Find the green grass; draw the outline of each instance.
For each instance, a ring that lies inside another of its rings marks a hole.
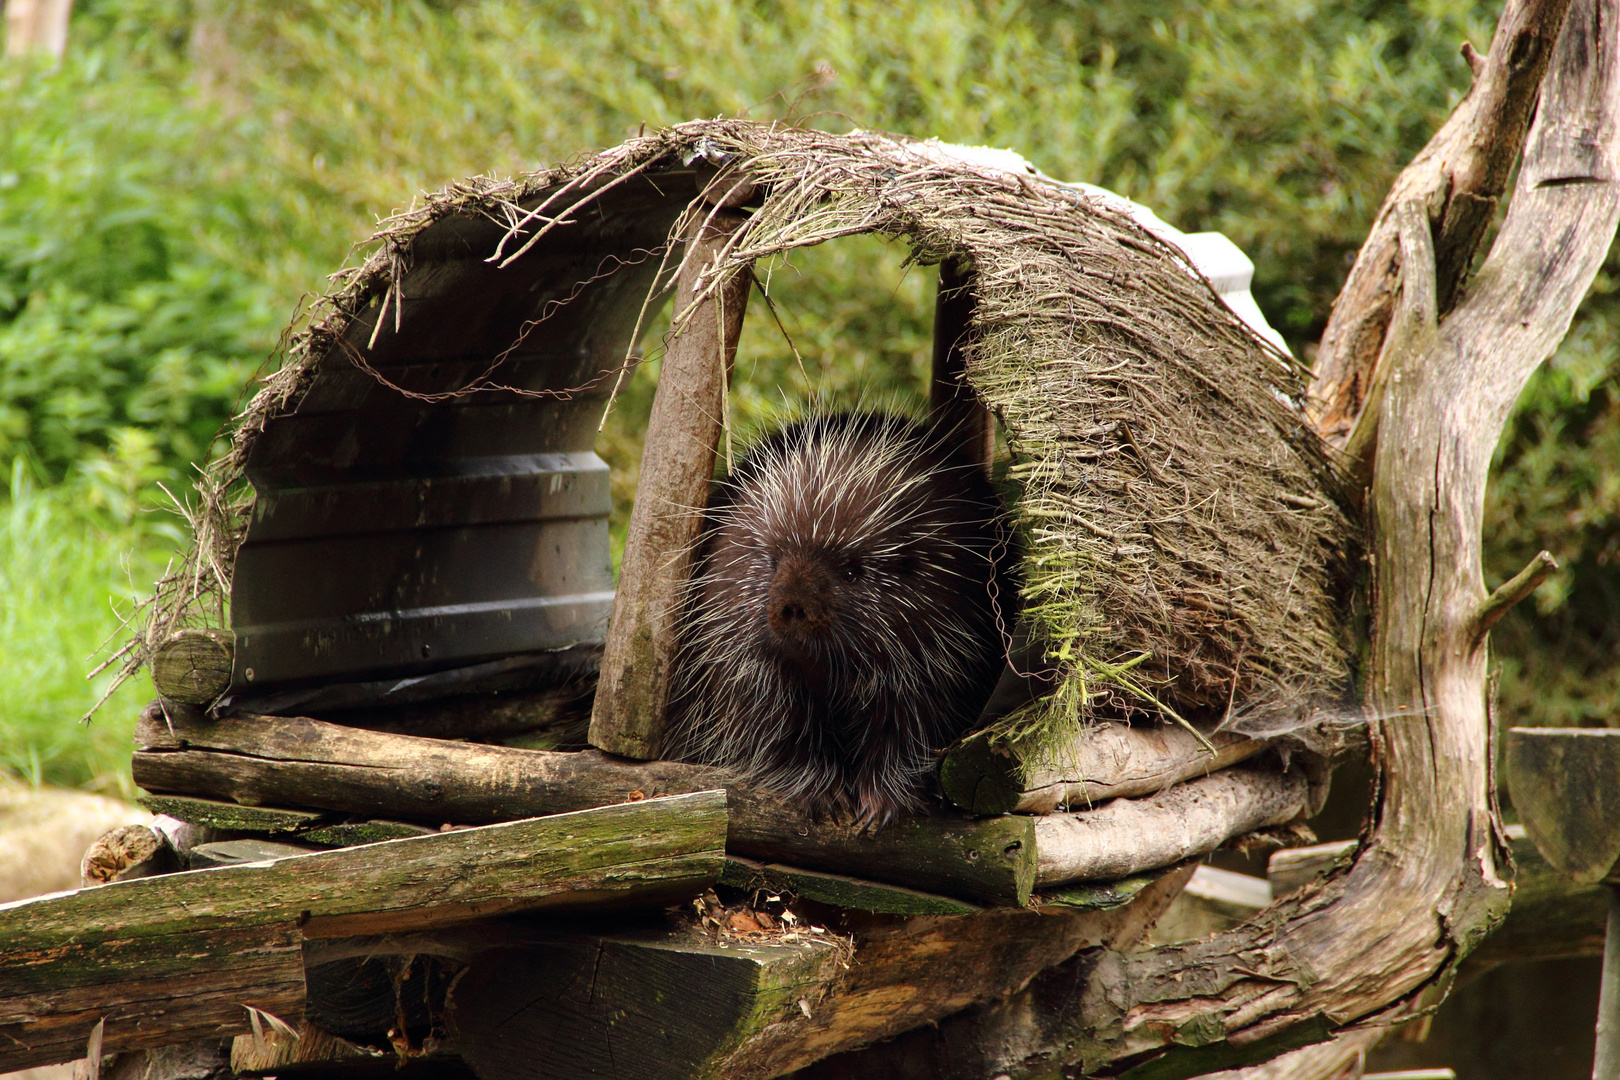
[[[151,697],[150,681],[144,674],[122,686],[88,724],[79,719],[98,701],[111,681],[111,671],[86,679],[107,643],[123,638],[122,621],[178,542],[178,532],[160,511],[141,510],[107,474],[84,471],[72,484],[38,487],[21,460],[13,465],[8,489],[0,502],[0,662],[0,772],[26,782],[89,789],[128,797],[135,792],[129,773],[130,735],[141,705]]]

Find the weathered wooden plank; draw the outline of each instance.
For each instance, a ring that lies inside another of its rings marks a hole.
[[[103,1020],[105,1052],[141,1049],[207,1038],[224,1038],[250,1030],[249,1007],[295,1022],[302,1014],[305,991],[301,936],[295,915],[284,912],[279,920],[216,920],[210,925],[194,926],[182,911],[160,911],[158,917],[179,928],[169,933],[143,934],[111,912],[81,920],[82,929],[57,925],[51,935],[34,934],[28,905],[69,907],[83,892],[0,906],[0,1068],[7,1071],[83,1058],[90,1031]],[[184,875],[168,875],[97,887],[92,893],[168,882]]]
[[[699,204],[675,288],[673,333],[662,362],[656,394],[645,437],[636,491],[590,725],[590,743],[604,750],[639,759],[656,759],[661,754],[671,667],[675,646],[675,619],[690,564],[690,553],[702,527],[701,509],[706,507],[719,439],[725,419],[726,388],[752,281],[750,273],[732,273],[705,297],[718,262],[745,216],[728,210],[711,210]]]
[[[1090,812],[1033,818],[1039,859],[1036,880],[1041,887],[1085,880],[1116,880],[1212,851],[1233,837],[1259,828],[1283,824],[1301,816],[1308,805],[1308,783],[1298,768],[1282,773],[1244,769],[1230,769],[1171,788],[1145,800],[1118,799]]]
[[[382,814],[433,824],[486,823],[664,794],[726,786],[733,804],[727,849],[749,858],[838,873],[979,902],[1022,904],[1028,901],[1035,874],[1034,827],[1026,816],[978,821],[951,813],[904,819],[873,835],[837,821],[816,820],[772,794],[747,789],[716,769],[674,762],[631,763],[591,751],[561,753],[459,743],[366,731],[302,718],[238,717],[207,724],[177,717],[172,725],[148,719],[139,724],[133,768],[136,782],[149,789],[281,805],[297,805],[371,815]]]
[[[994,814],[1012,812],[1047,814],[1063,809],[1082,809],[1116,798],[1147,795],[1183,781],[1218,771],[1264,750],[1269,743],[1230,733],[1218,733],[1205,740],[1183,727],[1167,725],[1139,726],[1105,723],[1077,730],[1072,738],[1058,745],[1044,745],[1037,751],[997,743],[986,733],[973,734],[948,751],[941,767],[941,785],[948,798],[971,814]]]
[[[1528,834],[1546,861],[1584,885],[1606,878],[1620,859],[1620,730],[1606,729],[1513,727],[1507,733],[1507,778],[1514,805]]]
[[[212,829],[273,834],[300,832],[332,819],[333,814],[299,809],[288,809],[188,797],[145,794],[136,799],[141,806],[155,814],[165,815]]]
[[[424,826],[386,820],[365,820],[320,826],[297,834],[297,839],[301,842],[330,847],[342,847],[429,834],[435,830]]]
[[[734,940],[712,942],[698,934],[671,935],[660,932],[582,940],[489,954],[470,966],[455,986],[451,1001],[451,1020],[461,1054],[484,1080],[522,1077],[579,1080],[626,1077],[651,1080],[725,1075],[716,1069],[740,1043],[764,1027],[802,1013],[798,1000],[817,1001],[841,966],[840,943],[828,935],[803,935],[793,944],[759,944]]]
[[[1055,914],[1000,909],[955,916],[863,917],[846,928],[761,941],[680,931],[590,937],[493,951],[474,959],[451,993],[450,1011],[461,1052],[484,1080],[514,1077],[721,1077],[742,1080],[779,1076],[823,1058],[913,1030],[980,1002],[995,1001],[1050,966],[1096,945],[1125,946],[1135,941],[1192,874],[1190,865],[1162,876],[1131,903],[1113,910]]]
[[[735,887],[795,896],[840,908],[885,914],[920,915],[968,914],[981,910],[978,906],[952,898],[845,876],[773,863],[767,864],[731,855],[727,860],[720,882]]]
[[[0,906],[0,1068],[12,1069],[81,1057],[90,1028],[104,1017],[107,1052],[247,1031],[245,1004],[294,1019],[301,1014],[304,990],[301,944],[306,939],[429,928],[514,910],[624,902],[664,903],[690,895],[718,877],[723,865],[725,796],[718,790],[216,869],[144,878]]]

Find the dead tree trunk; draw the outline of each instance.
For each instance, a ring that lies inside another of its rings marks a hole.
[[[1342,446],[1361,430],[1369,469],[1373,575],[1372,659],[1365,687],[1374,753],[1382,778],[1368,834],[1354,861],[1220,936],[1139,953],[1090,952],[1039,976],[1018,995],[858,1055],[827,1060],[802,1076],[1031,1077],[1137,1066],[1131,1077],[1172,1078],[1265,1061],[1290,1048],[1411,1018],[1444,998],[1460,962],[1501,918],[1509,900],[1493,793],[1484,637],[1496,615],[1539,580],[1529,573],[1488,596],[1480,567],[1481,518],[1488,465],[1500,430],[1527,377],[1555,349],[1612,241],[1620,208],[1616,179],[1620,0],[1509,3],[1475,89],[1394,190],[1334,315],[1318,380],[1325,432]],[[1484,230],[1473,202],[1492,202],[1515,155],[1542,69],[1546,73],[1508,214],[1490,254],[1464,293],[1464,272]]]

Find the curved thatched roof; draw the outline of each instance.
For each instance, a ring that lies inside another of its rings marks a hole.
[[[661,296],[678,263],[679,245],[636,240],[655,221],[659,237],[679,235],[707,177],[746,174],[761,195],[724,258],[734,266],[850,234],[876,233],[908,242],[916,262],[968,259],[977,308],[966,359],[969,380],[1004,424],[1024,493],[1017,511],[1028,537],[1024,612],[1063,680],[1027,721],[1088,715],[1096,695],[1220,708],[1234,701],[1266,712],[1339,693],[1348,676],[1336,605],[1350,532],[1325,453],[1300,418],[1305,372],[1234,318],[1181,254],[1076,188],[954,160],[927,147],[869,134],[838,135],[737,121],[703,121],[651,134],[576,163],[506,181],[478,178],[450,187],[384,225],[365,264],[343,272],[236,424],[231,450],[204,477],[195,551],[183,574],[164,582],[145,635],[150,643],[184,622],[219,618],[255,498],[243,480],[266,429],[295,412],[323,370],[382,376],[381,354],[422,319],[462,312],[487,364],[459,370],[459,384],[412,386],[411,407],[429,408],[480,393],[537,394],[588,402],[608,391],[620,370],[601,340],[581,352],[588,379],[515,387],[501,365],[535,324],[623,276],[618,291]],[[486,294],[503,275],[522,274],[544,310],[433,304],[454,289]],[[620,253],[583,275],[560,254],[584,234],[620,243]],[[609,336],[620,358],[634,345],[633,326]],[[460,279],[440,265],[450,248],[469,270]]]

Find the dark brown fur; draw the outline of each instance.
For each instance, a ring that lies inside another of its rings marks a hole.
[[[854,413],[818,416],[791,426],[758,444],[714,490],[685,603],[674,677],[672,755],[736,768],[762,784],[820,809],[852,808],[862,821],[882,823],[901,810],[917,810],[938,751],[967,730],[992,689],[1003,662],[1002,628],[1010,625],[1014,592],[1000,499],[977,467],[955,456],[918,425],[890,416]]]

